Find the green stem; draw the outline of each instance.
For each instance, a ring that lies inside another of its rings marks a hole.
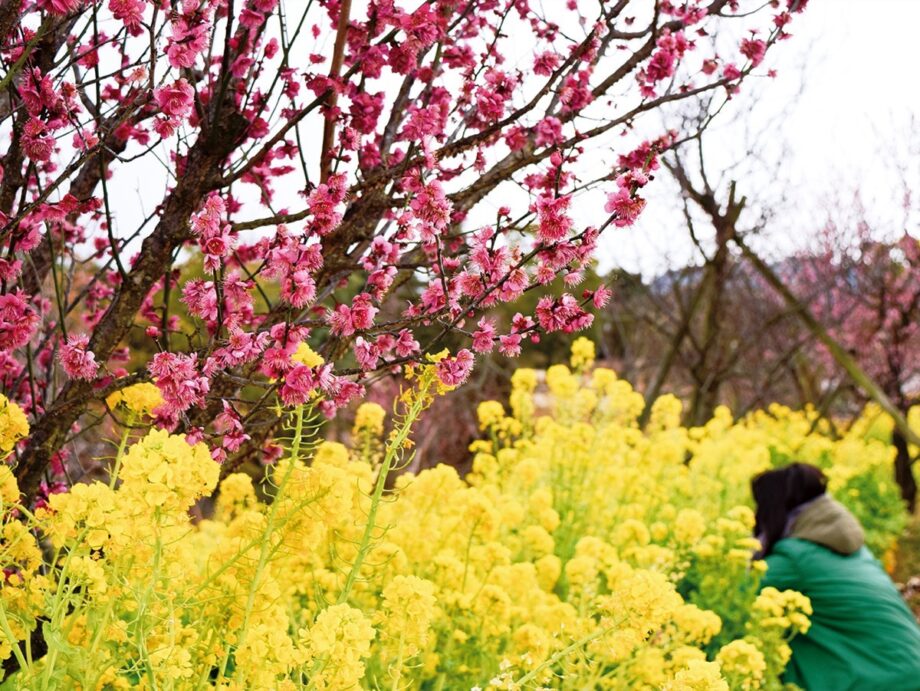
[[[383,462],[380,468],[371,498],[371,503],[366,524],[364,529],[355,560],[348,574],[342,591],[336,603],[341,604],[347,602],[364,561],[370,551],[373,534],[376,528],[376,519],[378,511],[385,488],[388,475],[399,452],[409,435],[412,425],[424,407],[423,397],[418,397],[410,407],[402,424],[398,426],[393,437],[388,444]]]
[[[263,573],[267,565],[271,552],[271,537],[274,530],[274,524],[277,513],[282,503],[282,497],[287,483],[292,474],[300,453],[303,430],[304,413],[303,406],[298,406],[295,410],[295,425],[289,463],[282,481],[279,485],[278,493],[272,504],[262,537],[259,561],[250,586],[239,636],[236,645],[236,649],[241,648],[245,643],[249,621],[252,613],[259,584]],[[225,675],[230,655],[229,645],[222,661],[218,680],[222,679]],[[235,676],[241,671],[237,669]]]
[[[440,654],[441,655],[441,659],[449,662],[451,659],[450,655],[452,654],[454,645],[454,637],[449,633],[443,649]],[[434,686],[433,691],[443,691],[447,678],[447,672],[446,670],[439,673],[436,679]]]
[[[574,642],[562,649],[558,651],[536,668],[515,682],[515,686],[521,686],[534,680],[544,670],[554,665],[565,657],[579,649],[584,647],[594,640],[605,635],[614,629],[618,625],[614,625],[603,629],[600,629]]]
[[[405,631],[401,631],[399,641],[395,675],[391,689],[394,691],[399,691],[399,683],[402,669],[404,653],[404,647]]]
[[[147,630],[143,620],[146,614],[150,599],[157,585],[162,549],[162,541],[160,533],[160,509],[158,508],[155,515],[156,545],[150,583],[142,599],[138,604],[136,621],[138,622],[139,630],[138,642],[140,647],[141,661],[145,669],[148,682],[155,691],[158,687],[153,669],[149,659],[149,652],[147,648]]]
[[[66,555],[58,577],[57,587],[52,601],[51,614],[47,625],[52,630],[61,631],[62,619],[68,608],[61,604],[65,602],[69,603],[69,598],[72,588],[67,588],[69,573],[69,567],[74,554],[74,550],[69,550]],[[55,645],[50,645],[44,659],[44,672],[41,688],[47,688],[52,676],[59,650]],[[82,544],[89,530],[84,528],[77,536],[73,544],[78,545]],[[57,564],[60,552],[59,550],[51,564]],[[65,598],[65,588],[68,592]]]
[[[204,663],[201,666],[201,673],[194,687],[195,691],[210,687],[208,676],[209,677],[212,666]],[[208,630],[207,636],[204,638],[205,644],[202,649],[205,656],[210,648],[213,641],[213,637],[215,632],[212,625]]]
[[[20,649],[18,642],[11,629],[2,600],[0,598],[0,627],[2,627],[3,632],[6,637],[19,664],[20,668],[24,672],[30,668]]]
[[[115,459],[113,468],[110,474],[109,487],[113,490],[120,471],[120,467],[130,434],[131,429],[130,425],[134,422],[129,418],[128,423],[122,435]]]
[[[32,55],[32,50],[44,37],[47,32],[44,23],[40,28],[26,45],[20,56],[8,72],[3,77],[0,81],[0,91],[5,91],[11,83],[13,79],[17,76]]]

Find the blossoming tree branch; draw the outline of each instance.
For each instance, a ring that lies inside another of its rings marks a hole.
[[[465,338],[466,346],[436,361],[444,385],[462,384],[479,353],[515,354],[542,331],[581,330],[608,298],[608,290],[578,291],[578,282],[604,231],[631,225],[646,205],[642,195],[662,153],[696,133],[663,129],[661,112],[686,99],[709,99],[711,120],[749,76],[768,75],[764,57],[805,2],[620,0],[554,2],[551,15],[529,0],[296,0],[1,0],[0,9],[2,180],[0,184],[0,341],[3,392],[27,413],[31,433],[15,452],[15,473],[26,495],[34,497],[63,479],[70,442],[114,412],[102,401],[141,380],[155,383],[164,401],[155,411],[160,426],[208,441],[214,457],[232,467],[243,454],[270,453],[277,406],[315,401],[328,416],[360,395],[368,377],[443,351],[447,336]],[[562,276],[570,292],[541,299],[535,314],[519,314],[507,325],[489,318],[489,309]],[[123,221],[133,203],[110,189],[127,176],[164,191],[136,224]],[[581,227],[573,216],[576,196],[594,188],[607,195]]]

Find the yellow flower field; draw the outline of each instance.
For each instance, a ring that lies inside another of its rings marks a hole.
[[[557,364],[546,372],[545,392],[534,371],[517,370],[509,402],[485,402],[478,410],[483,438],[473,445],[474,469],[466,479],[446,465],[386,481],[411,459],[410,428],[439,389],[430,367],[416,368],[391,415],[372,403],[358,409],[352,448],[315,439],[316,421],[308,407],[291,410],[285,456],[269,472],[266,504],[247,475],[231,474],[217,488],[219,469],[205,447],[155,429],[125,448],[117,460],[118,482],[78,485],[32,514],[20,505],[11,470],[0,466],[3,584],[0,594],[0,659],[17,662],[1,688],[22,689],[657,689],[779,689],[790,637],[809,628],[810,602],[798,593],[759,589],[749,485],[751,475],[795,458],[825,467],[832,492],[864,522],[870,545],[880,557],[891,548],[905,521],[890,472],[893,451],[884,440],[884,420],[872,409],[838,439],[811,413],[773,407],[736,422],[724,408],[703,428],[680,427],[680,401],[668,395],[657,400],[646,430],[636,424],[645,402],[611,370],[593,367],[593,347],[581,339],[573,350],[572,368]],[[194,524],[187,511],[203,496],[215,496],[213,516]],[[141,390],[112,402],[149,408],[149,391]]]

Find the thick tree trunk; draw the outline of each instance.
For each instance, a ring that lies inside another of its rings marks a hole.
[[[729,240],[736,235],[736,225],[746,204],[746,197],[737,198],[735,182],[730,183],[728,199],[724,211],[706,182],[704,191],[695,188],[678,157],[673,161],[664,160],[664,164],[675,178],[686,195],[695,202],[709,218],[715,231],[716,250],[712,258],[707,260],[706,272],[702,288],[708,299],[704,316],[698,356],[691,369],[695,385],[687,418],[690,424],[697,426],[704,424],[712,415],[719,402],[721,387],[725,376],[723,344],[721,339],[725,290],[730,270]],[[693,237],[692,221],[687,211],[688,226]]]
[[[89,346],[99,361],[105,362],[131,328],[144,298],[172,263],[173,252],[190,238],[189,221],[191,214],[198,209],[208,193],[219,187],[223,164],[244,133],[248,123],[235,109],[227,108],[214,123],[207,135],[195,144],[189,155],[186,173],[181,177],[165,204],[160,220],[152,234],[144,240],[136,263],[120,287],[107,311],[93,333]],[[28,499],[34,497],[52,456],[65,442],[73,426],[94,396],[92,383],[82,380],[70,380],[63,388],[42,416],[33,424],[26,448],[15,469],[21,491]]]
[[[917,494],[917,485],[912,466],[912,459],[910,455],[908,443],[903,434],[896,427],[892,434],[892,442],[896,450],[894,473],[896,481],[900,487],[902,496],[911,512],[915,511]]]
[[[701,426],[711,418],[719,402],[723,374],[721,333],[722,311],[724,292],[728,271],[726,236],[722,228],[717,226],[718,249],[711,263],[711,273],[712,279],[709,283],[709,297],[703,325],[702,347],[693,373],[696,380],[688,418],[693,426]]]

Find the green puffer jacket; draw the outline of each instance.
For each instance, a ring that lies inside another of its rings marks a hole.
[[[805,506],[788,531],[789,536],[777,542],[766,560],[768,568],[761,586],[796,590],[810,597],[814,611],[809,632],[794,638],[791,644],[793,653],[784,679],[809,691],[920,691],[920,627],[882,567],[863,544],[863,533],[857,521],[845,508],[825,494]]]

